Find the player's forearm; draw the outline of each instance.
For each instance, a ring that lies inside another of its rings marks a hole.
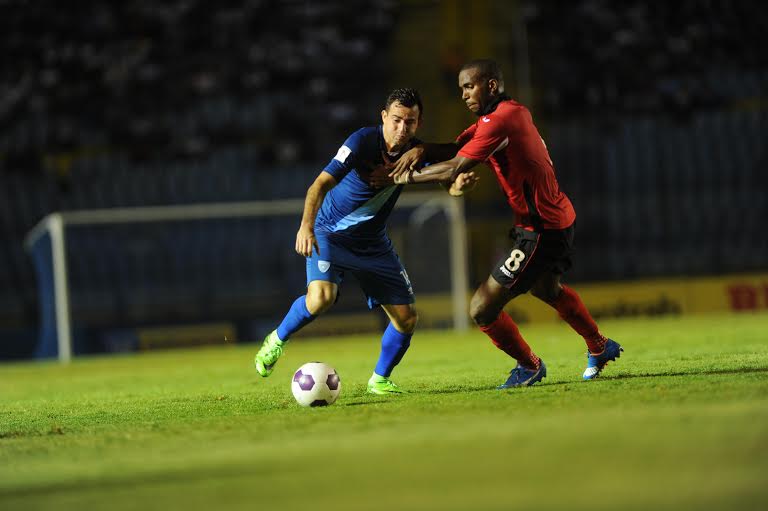
[[[301,224],[306,227],[313,228],[319,210],[326,195],[330,188],[322,183],[316,182],[309,187],[306,195]]]
[[[458,166],[451,160],[430,165],[424,168],[419,172],[412,172],[410,176],[409,181],[413,183],[421,183],[448,182]]]
[[[419,173],[411,172],[406,176],[409,183],[427,183],[434,182],[449,183],[454,181],[459,174],[468,172],[481,162],[457,155],[454,158],[427,166]]]
[[[319,209],[325,195],[312,187],[308,191],[305,200],[304,209],[301,222],[302,226],[313,228]]]

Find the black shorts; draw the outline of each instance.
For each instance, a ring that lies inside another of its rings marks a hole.
[[[516,295],[526,293],[534,285],[541,275],[548,273],[563,274],[572,266],[572,254],[573,250],[574,226],[562,230],[543,230],[539,232],[530,231],[517,227],[510,231],[512,242],[512,249],[496,263],[491,274],[497,282],[508,289]]]

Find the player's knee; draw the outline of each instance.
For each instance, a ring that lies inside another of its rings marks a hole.
[[[306,305],[309,312],[314,315],[318,315],[323,313],[329,309],[334,304],[336,297],[335,289],[328,287],[309,289],[306,296]]]
[[[398,331],[409,334],[414,332],[419,319],[417,311],[412,311],[412,313],[405,317],[399,320]]]
[[[490,324],[497,318],[500,311],[494,309],[481,297],[474,295],[470,303],[470,315],[475,324],[479,326],[485,326]]]

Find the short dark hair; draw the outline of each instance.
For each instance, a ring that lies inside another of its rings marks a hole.
[[[419,109],[419,117],[421,117],[423,113],[423,105],[419,93],[416,89],[408,88],[398,88],[389,93],[385,101],[384,110],[388,111],[393,102],[398,102],[403,106],[409,108],[417,105]]]
[[[460,71],[464,71],[469,69],[473,69],[477,70],[480,79],[485,80],[495,79],[499,84],[503,85],[503,75],[500,67],[494,60],[488,59],[475,59],[464,64]]]

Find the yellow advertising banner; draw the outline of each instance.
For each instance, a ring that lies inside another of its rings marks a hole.
[[[580,284],[571,285],[580,295],[595,319],[631,317],[650,317],[664,315],[697,314],[732,312],[768,311],[768,273],[756,273],[702,278],[683,278]],[[559,319],[554,309],[530,295],[523,295],[512,300],[505,310],[519,323],[547,321],[555,321]],[[450,296],[434,296],[417,297],[417,305],[420,315],[420,327],[442,326],[450,319]]]
[[[748,274],[706,278],[684,278],[587,284],[581,284],[572,286],[580,295],[595,319],[630,317],[648,317],[671,314],[702,314],[718,312],[768,311],[768,274]],[[520,322],[531,321],[551,321],[559,318],[552,308],[531,296],[527,295],[513,300],[507,309],[511,316]]]

